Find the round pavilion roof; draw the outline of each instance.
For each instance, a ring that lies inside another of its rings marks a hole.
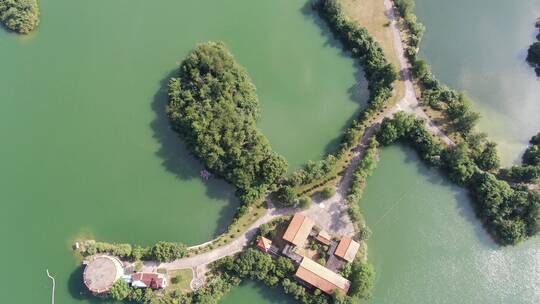
[[[95,256],[86,266],[83,275],[84,279],[84,283],[89,290],[94,293],[103,293],[108,291],[112,286],[123,274],[123,269],[121,263],[117,258],[105,255]]]

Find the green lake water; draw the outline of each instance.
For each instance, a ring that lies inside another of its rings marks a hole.
[[[540,13],[540,2],[536,0],[519,0],[515,1],[497,0],[417,0],[417,13],[419,20],[425,24],[427,29],[421,47],[421,54],[431,65],[436,76],[443,82],[456,89],[465,91],[473,100],[475,109],[481,113],[480,128],[498,143],[505,164],[518,163],[530,137],[540,131],[540,80],[536,78],[534,70],[525,62],[528,46],[533,43],[538,30],[533,26]]]
[[[3,242],[0,258],[4,263],[0,284],[2,292],[2,303],[48,303],[50,295],[50,281],[45,275],[46,267],[57,277],[56,303],[83,303],[92,301],[82,293],[81,271],[69,248],[75,238],[81,235],[91,235],[100,240],[150,244],[158,240],[176,240],[191,244],[207,241],[221,232],[230,222],[238,204],[232,188],[222,181],[201,182],[199,172],[203,167],[186,153],[181,142],[169,129],[164,114],[164,82],[180,61],[197,43],[210,40],[224,41],[242,65],[246,67],[258,89],[262,111],[260,126],[276,150],[284,155],[294,168],[310,159],[318,159],[334,146],[342,130],[359,109],[367,96],[366,85],[353,60],[344,55],[305,7],[305,1],[280,0],[276,1],[162,1],[118,0],[74,1],[41,1],[41,25],[31,36],[19,36],[0,29],[0,137],[1,141],[0,156],[0,238]]]
[[[368,243],[370,260],[377,272],[372,303],[394,304],[399,303],[412,304],[416,303],[437,304],[471,303],[480,304],[531,304],[540,302],[540,242],[538,238],[527,241],[515,247],[501,248],[492,241],[475,216],[467,192],[449,182],[442,174],[423,165],[413,151],[399,146],[393,146],[382,150],[380,162],[373,176],[369,178],[362,203],[368,225],[373,233]]]
[[[369,245],[369,259],[374,263],[377,274],[372,303],[490,303],[540,303],[540,237],[509,248],[500,248],[491,240],[474,215],[470,199],[465,191],[447,182],[441,174],[420,164],[415,154],[408,149],[396,146],[383,150],[378,168],[369,181],[362,204],[368,224],[373,232]],[[532,42],[536,33],[534,22],[540,11],[539,2],[534,0],[506,1],[470,0],[417,0],[417,13],[420,21],[426,25],[427,29],[420,53],[431,65],[436,76],[451,87],[464,91],[473,98],[475,108],[483,115],[479,127],[498,143],[505,165],[518,161],[530,137],[540,131],[540,84],[533,71],[524,61],[527,48]]]
[[[229,223],[238,204],[231,187],[216,179],[204,184],[197,175],[202,168],[186,151],[168,126],[163,113],[164,99],[163,82],[198,41],[223,40],[250,74],[258,89],[262,111],[260,126],[275,150],[283,154],[294,168],[310,159],[316,159],[335,146],[340,133],[367,97],[365,82],[353,60],[344,55],[300,0],[248,1],[219,1],[215,0],[165,1],[118,0],[76,1],[42,1],[42,20],[38,31],[26,38],[0,30],[0,84],[0,236],[5,245],[0,252],[4,273],[0,280],[2,303],[49,303],[50,283],[44,272],[48,267],[57,278],[57,303],[98,303],[83,292],[80,267],[68,248],[77,235],[90,235],[103,240],[150,244],[158,240],[178,240],[192,245],[215,237]],[[444,181],[440,174],[425,168],[409,150],[395,146],[382,151],[380,166],[369,180],[362,204],[373,232],[368,252],[377,272],[373,303],[540,303],[540,243],[537,238],[513,248],[498,248],[488,237],[472,213],[466,193]],[[499,142],[507,163],[515,160],[532,133],[540,130],[535,74],[523,62],[524,51],[533,39],[532,23],[539,10],[532,0],[493,2],[418,0],[419,15],[428,28],[423,53],[432,65],[437,76],[454,87],[467,90],[484,116],[480,126]],[[292,303],[282,292],[247,281],[224,298],[222,303]],[[455,17],[463,12],[457,8],[468,8],[463,20]],[[507,88],[501,84],[501,79],[512,81]],[[498,54],[505,49],[510,55]]]

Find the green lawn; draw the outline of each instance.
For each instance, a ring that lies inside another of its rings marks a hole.
[[[169,284],[166,290],[169,293],[175,292],[178,293],[186,293],[191,291],[190,284],[193,277],[192,269],[182,269],[180,270],[175,270],[168,273],[169,280]]]

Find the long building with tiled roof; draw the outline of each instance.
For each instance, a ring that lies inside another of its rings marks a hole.
[[[350,286],[350,281],[338,274],[312,260],[308,258],[304,257],[295,275],[296,277],[312,286],[317,288],[329,295],[332,294],[337,290],[342,292],[343,294],[347,294]]]

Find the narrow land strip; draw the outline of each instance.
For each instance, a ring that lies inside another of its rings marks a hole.
[[[399,26],[396,20],[392,0],[384,0],[393,36],[396,55],[399,61],[402,78],[405,84],[405,93],[403,98],[393,106],[389,108],[372,123],[366,130],[359,144],[354,150],[354,154],[334,196],[326,200],[314,204],[308,209],[301,212],[320,221],[324,229],[339,235],[354,235],[354,227],[347,213],[347,207],[346,194],[352,180],[354,170],[363,156],[371,138],[384,118],[389,118],[399,111],[408,112],[425,119],[428,130],[438,137],[447,145],[455,144],[445,133],[441,131],[425,113],[420,106],[412,81],[409,61],[406,59]],[[164,269],[168,271],[191,268],[194,273],[194,280],[191,288],[196,288],[203,282],[208,269],[207,265],[222,258],[241,252],[249,243],[256,234],[259,227],[278,217],[293,214],[301,210],[294,208],[279,209],[269,203],[268,211],[237,238],[228,244],[207,252],[190,257],[180,259],[167,263],[145,262],[141,271],[157,271],[157,269]]]

